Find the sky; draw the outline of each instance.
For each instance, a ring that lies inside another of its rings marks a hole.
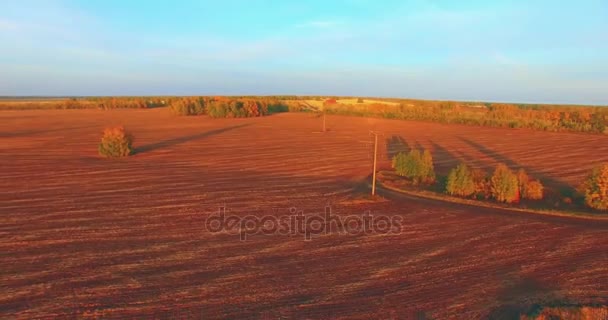
[[[451,1],[445,0],[289,0],[155,1],[87,0],[35,1],[0,1],[0,95],[269,95],[274,94],[367,96],[433,99],[549,103],[608,104],[608,0]]]

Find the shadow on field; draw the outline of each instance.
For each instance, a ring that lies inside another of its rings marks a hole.
[[[56,132],[67,131],[77,130],[85,128],[89,128],[89,126],[81,126],[77,127],[62,128],[50,129],[36,129],[26,130],[7,132],[0,132],[0,138],[15,138],[32,136],[37,135],[42,135]]]
[[[503,304],[493,309],[489,314],[488,319],[506,320],[515,319],[520,319],[521,315],[533,315],[539,308],[539,304],[531,304],[530,301],[536,301],[544,304],[550,301],[558,301],[562,300],[555,293],[557,288],[546,285],[531,277],[524,277],[509,285],[506,286],[497,298]]]
[[[480,152],[500,163],[503,163],[509,167],[513,170],[517,170],[521,168],[525,169],[528,174],[535,178],[539,179],[546,185],[554,188],[559,191],[562,195],[572,195],[576,194],[576,190],[571,186],[563,182],[543,174],[520,165],[515,161],[510,158],[503,155],[480,144],[468,139],[461,137],[458,138]]]
[[[436,167],[435,169],[438,173],[447,175],[450,170],[455,167],[461,162],[462,162],[461,158],[456,155],[439,144],[431,140],[430,143],[432,147],[433,157],[435,161]]]
[[[387,139],[386,138],[386,142],[387,156],[389,161],[397,154],[402,152],[406,153],[410,151],[412,149],[411,148],[405,140],[400,136],[394,135]]]
[[[142,146],[135,148],[135,154],[143,153],[155,150],[173,146],[192,141],[209,137],[223,133],[232,130],[251,125],[249,124],[242,124],[234,126],[222,128],[195,134],[171,139],[162,141],[155,143]]]

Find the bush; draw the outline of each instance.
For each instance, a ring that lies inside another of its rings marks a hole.
[[[461,163],[455,168],[451,170],[447,178],[446,187],[446,192],[451,195],[465,196],[470,196],[476,192],[476,187],[471,170],[463,163]]]
[[[595,168],[582,184],[580,189],[584,196],[585,204],[593,209],[602,210],[608,210],[608,164],[603,164],[605,165]]]
[[[430,184],[434,183],[436,180],[436,175],[434,169],[434,165],[432,155],[429,150],[424,150],[423,154],[422,155],[422,174],[421,179],[423,183]]]
[[[392,165],[392,167],[399,176],[409,176],[410,172],[408,164],[409,159],[408,158],[411,153],[410,151],[410,154],[406,154],[402,152],[397,153],[394,157],[393,155],[391,167]]]
[[[172,101],[169,106],[172,112],[177,115],[183,116],[204,114],[205,110],[204,106],[204,102],[200,99],[192,98],[179,98]]]
[[[486,171],[479,169],[472,169],[472,177],[475,184],[475,194],[478,199],[483,199],[487,200],[492,196],[491,189],[491,184]]]
[[[522,196],[525,191],[526,186],[528,183],[530,179],[528,175],[524,169],[519,169],[517,173],[518,185],[519,191]]]
[[[125,131],[125,129],[121,126],[115,127],[106,128],[102,137],[101,142],[98,147],[99,154],[104,157],[109,158],[113,158],[129,156],[133,153],[132,142],[133,139],[131,135]]]
[[[507,166],[503,164],[499,164],[496,168],[490,180],[492,197],[493,196],[497,201],[502,202],[511,203],[519,200],[519,185],[517,177]]]
[[[432,156],[430,152],[427,150],[421,155],[420,151],[414,149],[407,154],[403,153],[399,153],[392,158],[392,166],[398,175],[411,179],[414,184],[421,184],[419,183],[431,184],[435,182],[435,175]]]
[[[527,174],[524,169],[520,169],[517,174],[519,193],[522,199],[539,200],[543,198],[544,185],[538,180],[531,180]]]
[[[539,200],[543,199],[544,195],[544,187],[540,181],[538,180],[533,180],[528,182],[524,190],[524,193],[522,194],[522,198],[533,200]]]
[[[182,99],[174,101],[170,104],[170,108],[173,113],[177,115],[183,116],[190,115],[190,111],[188,106]]]

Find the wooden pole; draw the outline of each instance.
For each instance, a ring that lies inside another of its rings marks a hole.
[[[326,132],[326,119],[325,112],[323,112],[323,132]]]
[[[375,139],[374,146],[374,153],[373,170],[372,185],[372,189],[371,193],[373,197],[375,195],[376,183],[376,175],[377,155],[377,150],[378,138],[378,134],[374,132]]]

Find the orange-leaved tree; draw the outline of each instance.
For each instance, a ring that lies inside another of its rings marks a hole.
[[[519,199],[519,188],[517,176],[504,164],[499,164],[496,168],[491,178],[490,179],[492,196],[499,202],[504,202],[508,203],[517,202]]]
[[[446,185],[446,192],[451,195],[465,196],[469,196],[474,194],[476,190],[476,186],[472,172],[466,164],[460,163],[456,168],[452,169],[448,175]]]
[[[519,193],[522,199],[539,200],[543,198],[544,185],[538,180],[531,180],[527,173],[526,173],[524,169],[520,169],[517,174],[518,183],[519,189]]]
[[[600,210],[608,210],[608,163],[595,168],[588,176],[581,186],[580,189],[584,196],[585,200],[585,204],[592,208]]]
[[[113,158],[129,156],[133,153],[133,149],[132,145],[133,139],[132,135],[125,130],[121,125],[116,127],[110,127],[105,129],[102,137],[101,142],[98,147],[98,151],[101,156],[108,158]]]

